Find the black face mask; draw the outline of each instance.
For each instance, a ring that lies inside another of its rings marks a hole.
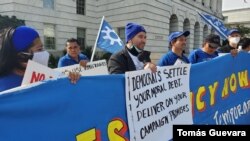
[[[137,55],[143,50],[139,50],[136,46],[132,45],[131,48],[128,48],[128,51],[135,56],[139,56]],[[140,52],[139,53],[139,51],[140,51]]]
[[[19,53],[18,54],[18,60],[21,62],[28,62],[28,60],[32,60],[33,56],[33,55],[34,54],[25,52],[21,52]]]

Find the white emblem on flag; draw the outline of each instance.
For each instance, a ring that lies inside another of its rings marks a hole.
[[[107,26],[105,26],[105,29],[107,30],[102,30],[101,32],[106,34],[107,35],[103,36],[103,39],[107,39],[110,40],[110,44],[113,45],[114,45],[115,42],[117,42],[121,47],[122,45],[121,41],[122,42],[121,40],[117,35],[113,29],[111,29]],[[114,38],[110,35],[113,34],[113,37],[115,34],[115,38]]]

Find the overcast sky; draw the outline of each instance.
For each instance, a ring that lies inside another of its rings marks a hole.
[[[228,10],[237,9],[246,8],[250,8],[250,0],[222,0],[222,9],[223,11]]]

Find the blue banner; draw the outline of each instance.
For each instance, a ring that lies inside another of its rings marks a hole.
[[[104,50],[105,51],[112,53],[115,53],[119,51],[123,48],[124,44],[120,38],[109,24],[107,21],[103,20],[102,23],[99,35],[97,42],[97,47],[98,47]]]
[[[125,101],[125,80],[124,75],[108,75],[106,76],[86,76],[81,78],[77,84],[71,84],[68,79],[62,79],[50,81],[34,87],[0,95],[0,140],[3,141],[62,141],[90,141],[94,140],[103,141],[107,141],[128,140],[129,138],[127,123]],[[250,83],[249,78],[250,64],[246,61],[250,59],[250,54],[244,53],[239,53],[237,57],[233,57],[229,54],[207,62],[192,65],[190,77],[190,85],[193,108],[193,118],[195,124],[250,124],[250,113],[249,115],[250,103]]]
[[[191,69],[190,84],[192,104],[193,108],[194,122],[196,124],[215,124],[219,125],[238,124],[250,124],[250,94],[249,96],[250,90],[250,78],[249,74],[250,68],[250,64],[246,61],[250,59],[250,53],[240,52],[236,57],[232,57],[231,54],[211,60],[212,61],[192,65]]]
[[[202,18],[205,22],[214,28],[218,34],[219,34],[222,39],[226,40],[227,38],[227,34],[228,30],[224,25],[222,21],[221,21],[217,18],[208,14],[200,13],[198,11],[198,13]]]
[[[126,118],[125,95],[125,83],[123,75],[109,75],[111,76],[91,77],[84,77],[75,85],[70,83],[68,79],[62,79],[55,81],[50,81],[44,84],[28,89],[7,94],[0,95],[0,141],[50,141],[91,141],[95,140],[108,141],[121,138],[128,139],[128,130]]]

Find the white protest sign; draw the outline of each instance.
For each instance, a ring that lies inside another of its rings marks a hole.
[[[145,70],[129,72],[126,72],[125,76],[126,78],[126,102],[128,122],[129,127],[130,131],[130,141],[164,141],[172,139],[172,132],[173,124],[193,124],[192,118],[191,105],[189,93],[190,91],[189,86],[190,68],[190,64],[181,64],[177,66],[158,67],[156,73],[153,73],[149,70]]]
[[[60,73],[59,73],[56,71],[48,67],[41,64],[35,62],[31,60],[29,60],[25,71],[24,77],[22,82],[22,86],[36,82],[41,81],[46,79],[57,78],[58,78]]]
[[[107,65],[106,60],[100,60],[98,61],[88,62],[86,66],[86,68],[82,67],[78,64],[64,67],[53,69],[64,74],[66,74],[70,72],[78,72],[83,76],[101,75],[107,75],[108,73]]]

